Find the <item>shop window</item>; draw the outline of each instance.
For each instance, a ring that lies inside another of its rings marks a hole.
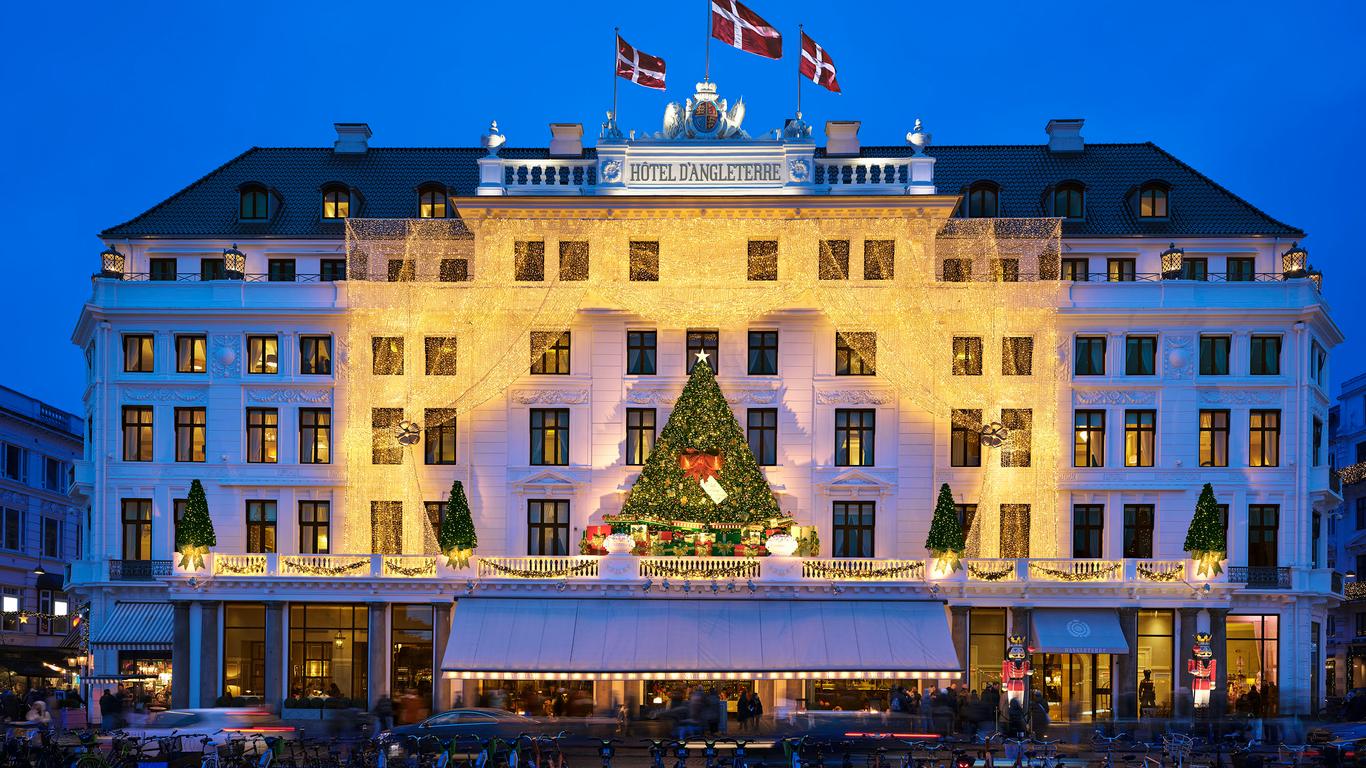
[[[390,689],[397,705],[395,709],[396,723],[401,724],[416,722],[425,719],[432,711],[434,630],[435,626],[434,607],[430,604],[418,605],[396,605],[392,606],[390,642],[391,653],[390,674]]]
[[[259,604],[237,603],[226,603],[224,607],[223,656],[223,672],[222,693],[227,696],[257,702],[264,696],[265,665],[265,607]]]
[[[1002,664],[1005,658],[1007,627],[1007,617],[1005,608],[970,608],[968,614],[969,646],[969,690],[983,691],[988,685],[1000,687]]]
[[[368,693],[368,606],[344,604],[291,604],[289,618],[290,638],[288,663],[290,696],[318,700],[320,705],[330,708],[354,706],[365,707]]]
[[[1170,610],[1138,610],[1137,629],[1137,687],[1139,702],[1139,714],[1141,718],[1170,717],[1173,692],[1178,676],[1174,667],[1174,612]]]
[[[1273,717],[1278,714],[1280,701],[1278,615],[1247,615],[1229,614],[1226,620],[1226,636],[1228,713],[1255,717]]]

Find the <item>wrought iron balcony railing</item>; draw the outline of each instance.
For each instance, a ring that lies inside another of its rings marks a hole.
[[[1227,569],[1229,582],[1245,584],[1249,589],[1289,589],[1291,585],[1291,571],[1290,567],[1268,566],[1232,566]]]
[[[169,560],[110,560],[109,565],[109,578],[113,581],[153,581],[158,577],[171,576],[173,562]]]

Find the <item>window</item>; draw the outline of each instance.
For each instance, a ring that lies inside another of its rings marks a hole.
[[[1199,363],[1199,375],[1228,375],[1231,340],[1229,336],[1200,336]]]
[[[875,427],[876,413],[874,409],[836,409],[835,414],[835,441],[836,449],[835,462],[837,466],[874,466]]]
[[[1312,442],[1311,446],[1312,460],[1312,466],[1322,466],[1323,421],[1319,417],[1315,416],[1312,420]]]
[[[1105,410],[1077,410],[1074,415],[1074,467],[1104,467],[1105,417]]]
[[[457,413],[455,409],[447,408],[429,408],[424,410],[424,462],[428,465],[452,465],[457,463]]]
[[[427,219],[442,219],[447,217],[447,197],[446,190],[438,185],[427,185],[420,188],[418,196],[418,218]]]
[[[42,635],[65,634],[69,629],[69,602],[64,595],[48,590],[40,590],[38,594],[38,608],[41,613],[50,615],[51,618],[41,617],[38,622],[37,633]]]
[[[777,367],[778,355],[778,331],[755,331],[751,330],[748,334],[748,375],[776,375],[778,371]]]
[[[1074,374],[1078,376],[1105,374],[1105,362],[1107,339],[1102,336],[1076,336],[1074,344],[1075,351],[1074,368]]]
[[[977,511],[978,504],[955,504],[955,511],[966,540],[969,541],[968,550],[975,550],[975,548],[970,542],[972,530]],[[968,552],[969,556],[975,556],[975,552]]]
[[[570,511],[568,500],[528,500],[528,556],[560,556],[568,554],[569,524]]]
[[[776,281],[778,276],[778,242],[767,240],[749,240],[748,244],[747,257],[747,279],[751,281]]]
[[[389,259],[387,263],[387,282],[414,282],[416,279],[416,261],[409,259]]]
[[[1255,257],[1229,257],[1226,261],[1226,281],[1231,282],[1250,282],[1255,281]]]
[[[631,375],[656,375],[657,334],[652,330],[641,330],[639,331],[627,331],[627,353],[626,374]]]
[[[332,371],[332,340],[330,336],[300,336],[300,373],[306,375],[330,375]]]
[[[330,464],[331,411],[327,408],[300,408],[299,413],[299,464]]]
[[[1061,261],[1061,279],[1064,281],[1089,282],[1089,260],[1086,258],[1063,258]]]
[[[248,374],[278,374],[278,337],[272,336],[247,336],[248,364]]]
[[[999,522],[1000,557],[1010,559],[1030,557],[1030,504],[1001,504]]]
[[[1150,467],[1154,465],[1155,443],[1155,422],[1156,412],[1152,410],[1125,410],[1125,466],[1136,467]]]
[[[545,274],[545,245],[543,241],[514,241],[514,280],[519,281],[543,281]]]
[[[994,280],[998,282],[1019,282],[1019,260],[1014,258],[991,259],[992,272]]]
[[[1193,257],[1187,256],[1183,258],[1179,279],[1197,281],[1206,281],[1208,277],[1208,259],[1201,257]]]
[[[48,490],[64,492],[67,486],[67,463],[57,458],[44,456],[43,461],[43,487]]]
[[[558,332],[532,331],[530,335],[531,353],[534,360],[529,373],[540,375],[570,375],[571,352],[569,331]]]
[[[330,501],[319,501],[305,500],[299,502],[299,549],[301,554],[328,554],[330,550]]]
[[[1282,342],[1282,337],[1267,335],[1252,335],[1250,342],[1250,364],[1249,371],[1251,375],[1279,375],[1281,371],[1280,361]]]
[[[1310,368],[1310,375],[1312,380],[1322,387],[1326,387],[1328,383],[1326,376],[1327,353],[1323,346],[1315,339],[1311,343]]]
[[[1139,212],[1140,218],[1166,218],[1168,214],[1168,192],[1165,187],[1155,184],[1146,184],[1141,188],[1139,196]]]
[[[176,335],[176,345],[177,373],[206,373],[206,337],[202,335]]]
[[[835,336],[835,375],[855,375],[870,376],[875,375],[876,351],[876,332],[844,332],[836,331]]]
[[[943,280],[947,282],[970,282],[972,279],[972,260],[964,258],[945,258],[943,262]]]
[[[1099,558],[1103,556],[1104,509],[1102,505],[1080,504],[1073,506],[1073,558]]]
[[[1358,497],[1355,501],[1355,530],[1366,530],[1366,496]],[[1357,570],[1358,577],[1366,577],[1366,570]]]
[[[1229,423],[1230,412],[1226,410],[1201,410],[1199,414],[1199,467],[1228,467]]]
[[[835,501],[833,505],[833,533],[832,556],[838,558],[874,558],[875,503],[870,501]]]
[[[530,465],[545,465],[564,466],[569,464],[569,443],[570,413],[568,409],[531,409],[529,414],[530,420]]]
[[[20,446],[9,444],[4,444],[4,477],[20,482],[27,482],[27,451]]]
[[[635,466],[644,465],[652,452],[656,435],[656,410],[651,408],[628,408],[626,412],[626,453],[625,464]]]
[[[967,197],[967,218],[996,218],[999,214],[999,189],[995,184],[988,182],[979,182],[972,185],[969,189]]]
[[[689,330],[686,334],[686,353],[685,357],[686,371],[690,375],[697,362],[699,351],[707,354],[707,362],[713,373],[719,373],[719,331],[711,331]]]
[[[1053,216],[1069,220],[1080,220],[1084,218],[1084,189],[1081,184],[1074,182],[1066,182],[1055,186],[1053,193]]]
[[[260,501],[246,501],[246,552],[251,553],[276,553],[277,502],[270,500]]]
[[[152,503],[150,499],[123,499],[121,504],[122,532],[122,560],[151,560],[152,536]]]
[[[1275,467],[1279,465],[1280,410],[1252,410],[1249,415],[1250,442],[1249,467]]]
[[[1001,409],[1001,423],[1010,433],[1001,448],[1001,467],[1029,467],[1032,462],[1032,409]]]
[[[818,269],[818,280],[845,280],[849,278],[850,248],[850,240],[821,240],[819,246]]]
[[[333,185],[325,188],[323,192],[323,219],[343,219],[350,217],[350,192],[345,186]]]
[[[629,241],[629,280],[634,281],[659,281],[659,243],[655,241]]]
[[[589,245],[587,241],[560,241],[559,246],[559,280],[564,281],[586,281],[590,276],[589,253]]]
[[[1136,260],[1132,258],[1109,258],[1107,264],[1107,279],[1111,282],[1131,282],[1136,280]]]
[[[268,218],[268,194],[265,188],[259,185],[245,185],[239,190],[239,219],[246,221],[260,221]]]
[[[442,258],[439,263],[439,282],[464,282],[469,281],[468,260],[463,258]]]
[[[1002,375],[1010,376],[1017,375],[1032,375],[1032,365],[1033,337],[1003,337],[1002,344]]]
[[[952,364],[952,374],[958,376],[965,375],[982,376],[982,356],[983,346],[981,337],[953,337],[952,342],[953,359]]]
[[[287,623],[289,630],[288,652],[285,665],[288,670],[287,690],[309,694],[326,692],[335,685],[341,697],[362,701],[367,700],[369,691],[368,660],[371,649],[382,648],[386,638],[369,636],[368,627],[368,607],[363,604],[330,603],[312,604],[294,602],[289,605]],[[376,690],[388,690],[387,681],[376,680]],[[261,677],[264,683],[265,666],[262,658]]]
[[[404,446],[397,441],[396,432],[400,424],[404,419],[404,412],[402,408],[372,408],[372,465],[396,465],[402,463]]]
[[[347,279],[346,270],[346,259],[321,259],[319,265],[320,269],[319,278],[321,282],[331,282],[344,281]]]
[[[982,411],[974,409],[967,410],[955,409],[951,411],[950,436],[950,465],[957,467],[981,467],[981,441]]]
[[[153,408],[149,406],[124,406],[122,410],[123,444],[123,461],[153,461]]]
[[[200,281],[217,281],[226,280],[227,276],[225,259],[221,257],[200,258]]]
[[[19,550],[23,549],[24,514],[23,510],[12,508],[5,508],[0,511],[1,518],[0,522],[3,526],[0,530],[0,544],[4,549]]]
[[[404,337],[374,336],[372,340],[372,375],[402,375],[404,371]]]
[[[266,639],[266,607],[258,602],[253,604],[241,603],[225,603],[223,613],[222,690],[244,696],[259,696],[264,693],[266,673],[265,655]],[[186,714],[186,724],[195,722],[198,717]]]
[[[175,408],[175,461],[180,462],[204,462],[206,445],[206,409],[201,407]]]
[[[18,615],[22,608],[22,589],[14,587],[3,587],[3,597],[0,597],[0,611],[4,612],[0,620],[0,629],[7,631],[19,631]]]
[[[248,408],[246,414],[247,463],[278,463],[278,429],[279,421],[277,408]]]
[[[1125,373],[1131,376],[1150,376],[1155,375],[1155,365],[1157,342],[1157,338],[1152,336],[1126,336],[1125,343],[1126,360]]]
[[[457,337],[429,337],[424,338],[425,362],[425,375],[448,376],[457,375],[457,354],[458,348]]]
[[[1155,517],[1154,506],[1150,504],[1126,504],[1123,509],[1124,519],[1124,558],[1153,558],[1153,534]]]
[[[430,554],[435,553],[437,549],[436,539],[439,534],[445,515],[447,502],[441,501],[425,501],[423,504],[431,534],[424,532],[424,551]]]
[[[177,260],[174,258],[151,258],[149,261],[149,280],[156,281],[177,281]]]
[[[124,372],[153,373],[154,365],[153,338],[151,334],[129,334],[123,336],[124,358]]]
[[[864,280],[891,280],[894,276],[895,240],[864,240]]]
[[[273,282],[294,282],[296,279],[296,261],[293,259],[268,259],[267,268],[268,266],[267,277],[268,281]]]
[[[1279,505],[1265,504],[1253,504],[1248,506],[1248,567],[1276,567],[1278,563],[1278,547]]]
[[[187,511],[189,502],[186,498],[178,498],[172,500],[172,535],[171,542],[173,547],[178,544],[180,527]]]
[[[752,408],[747,410],[747,442],[759,466],[776,466],[777,420],[777,410],[772,408]]]

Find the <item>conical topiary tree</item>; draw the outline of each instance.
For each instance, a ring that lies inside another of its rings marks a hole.
[[[204,563],[203,556],[209,552],[209,548],[216,545],[216,535],[209,512],[205,493],[200,481],[196,478],[191,484],[184,516],[176,528],[176,548],[181,557],[179,568],[196,569],[203,567]]]
[[[700,356],[619,516],[620,520],[665,522],[678,520],[699,523],[757,523],[781,517],[781,510],[749,447],[745,435],[725,399],[709,364]],[[719,502],[714,501],[717,484],[726,496]],[[709,494],[700,483],[711,479],[707,484],[713,490]]]
[[[1220,563],[1226,557],[1227,543],[1227,535],[1218,504],[1211,485],[1206,483],[1201,492],[1183,547],[1198,563],[1196,575],[1208,577],[1219,574],[1222,570]]]
[[[438,533],[438,547],[451,563],[461,567],[467,567],[471,556],[477,547],[477,535],[472,518],[471,511],[461,481],[456,479],[453,483]]]
[[[965,537],[949,484],[943,483],[940,488],[925,547],[938,562],[939,570],[957,570],[960,566],[960,558],[966,547]]]

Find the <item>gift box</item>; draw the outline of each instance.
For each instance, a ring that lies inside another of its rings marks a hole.
[[[587,527],[587,534],[589,537],[598,536],[604,537],[611,534],[612,530],[610,525],[596,525]]]

